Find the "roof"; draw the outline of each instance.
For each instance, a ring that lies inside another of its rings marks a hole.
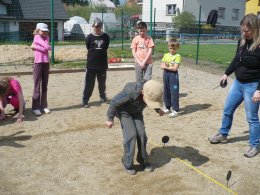
[[[0,3],[7,4],[5,5],[10,4],[12,3],[11,0],[0,0]]]
[[[7,5],[7,12],[8,16],[14,16],[18,19],[33,20],[51,20],[50,1],[46,0],[12,0],[12,4],[11,5]],[[54,0],[54,20],[66,20],[69,18],[65,10],[61,1],[62,0]]]
[[[117,23],[116,17],[114,13],[93,13],[92,11],[89,22],[91,25],[93,21],[95,18],[98,18],[102,20],[103,18],[103,22],[106,23]]]
[[[114,3],[109,0],[91,0],[90,3],[91,5],[98,6],[104,6],[108,8],[115,8],[116,7]]]

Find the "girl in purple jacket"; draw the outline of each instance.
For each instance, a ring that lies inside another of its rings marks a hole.
[[[49,74],[49,57],[48,53],[51,49],[51,46],[49,44],[49,38],[48,34],[49,30],[48,29],[48,25],[43,23],[38,23],[34,32],[33,31],[34,39],[32,44],[31,47],[34,52],[33,78],[34,80],[34,87],[32,99],[32,111],[34,115],[39,116],[43,113],[47,114],[51,112],[48,108],[47,97],[47,90]]]

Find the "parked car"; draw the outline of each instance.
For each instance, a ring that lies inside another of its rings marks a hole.
[[[70,37],[71,35],[71,33],[66,29],[64,29],[64,37]]]

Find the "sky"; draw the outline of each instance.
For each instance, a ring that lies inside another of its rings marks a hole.
[[[120,5],[124,4],[127,0],[118,0],[120,1]]]

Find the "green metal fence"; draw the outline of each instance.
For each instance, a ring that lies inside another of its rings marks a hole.
[[[92,31],[91,24],[95,17],[99,17],[103,22],[103,30],[110,35],[111,41],[109,52],[109,58],[126,58],[131,59],[132,57],[130,46],[133,37],[137,35],[136,23],[141,20],[142,10],[140,6],[123,6],[115,8],[95,7],[83,4],[78,5],[75,1],[67,5],[58,0],[52,0],[46,1],[40,0],[36,0],[38,3],[47,8],[44,12],[39,11],[35,13],[35,9],[41,10],[34,3],[31,8],[20,3],[28,1],[17,1],[6,3],[0,3],[2,13],[0,13],[0,51],[2,54],[0,57],[0,65],[17,64],[33,64],[33,52],[29,49],[33,39],[32,33],[38,22],[43,22],[49,25],[52,48],[51,57],[52,62],[68,62],[85,61],[86,57],[85,38]],[[194,25],[186,26],[178,26],[173,23],[162,24],[157,22],[158,11],[154,10],[150,13],[150,21],[147,21],[148,29],[148,34],[152,36],[156,45],[153,54],[153,58],[159,60],[167,50],[167,40],[171,37],[177,37],[181,45],[180,53],[185,57],[192,58],[198,63],[201,59],[226,65],[230,62],[235,51],[235,45],[240,35],[239,27],[221,26],[211,27],[199,21],[195,21]],[[214,48],[226,52],[227,47],[229,54],[210,50]],[[212,56],[210,53],[215,52],[216,56]]]

